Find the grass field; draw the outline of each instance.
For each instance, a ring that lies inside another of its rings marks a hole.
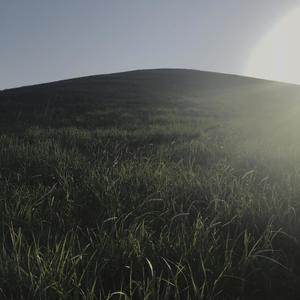
[[[0,299],[243,299],[299,299],[300,293],[300,87],[296,86],[228,75],[184,70],[149,70],[82,78],[0,92],[0,209],[1,213],[0,258]]]

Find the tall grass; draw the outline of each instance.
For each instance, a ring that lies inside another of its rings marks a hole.
[[[0,139],[1,187],[1,252],[0,257],[1,297],[9,299],[177,299],[228,299],[261,297],[280,298],[282,293],[291,299],[298,295],[299,225],[298,182],[300,174],[294,165],[284,164],[285,169],[280,166],[281,157],[274,158],[254,151],[250,154],[226,148],[230,141],[217,139],[198,127],[192,129],[179,124],[159,128],[155,126],[131,131],[124,129],[88,130],[72,128],[53,129],[29,128],[23,136],[2,135]]]
[[[14,110],[6,114],[15,122],[13,126],[1,127],[0,144],[0,207],[1,215],[0,230],[0,299],[205,299],[297,299],[300,295],[300,201],[300,154],[298,141],[286,138],[274,139],[270,134],[273,125],[260,120],[259,126],[249,118],[247,125],[241,125],[244,119],[221,118],[218,111],[206,105],[204,110],[195,102],[179,106],[174,102],[127,106],[116,102],[97,106],[94,102],[90,110],[68,115],[66,110],[57,118],[55,110],[47,120],[48,113],[32,111],[17,115]],[[262,122],[265,128],[260,130]]]

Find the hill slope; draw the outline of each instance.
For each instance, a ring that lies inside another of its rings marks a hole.
[[[294,112],[300,108],[298,104],[300,92],[300,86],[231,75],[190,70],[162,69],[160,70],[144,70],[79,78],[8,90],[0,91],[0,110],[2,127],[6,125],[24,127],[36,125],[41,126],[77,126],[94,128],[98,126],[123,126],[123,120],[129,126],[130,120],[120,119],[120,110],[130,111],[133,116],[133,122],[138,126],[139,122],[146,122],[161,107],[178,109],[183,111],[196,109],[200,115],[224,117],[249,116],[257,119],[266,118],[271,122],[290,116],[290,108]],[[104,116],[99,117],[95,111],[112,110]]]
[[[0,91],[0,246],[0,299],[112,299],[116,298],[137,299],[298,299],[300,295],[300,230],[300,145],[298,135],[300,124],[300,86],[229,75],[188,70],[167,70],[161,69],[129,72],[80,78],[9,90]]]

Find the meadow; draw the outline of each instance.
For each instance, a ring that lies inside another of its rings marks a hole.
[[[151,70],[84,78],[0,92],[0,299],[254,299],[300,299],[300,175],[299,110],[300,87],[227,75],[183,70]]]

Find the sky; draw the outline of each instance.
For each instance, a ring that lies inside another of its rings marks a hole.
[[[300,5],[300,1],[288,0],[150,0],[0,0],[0,89],[8,88],[89,75],[109,73],[138,69],[161,68],[187,68],[235,74],[243,74],[251,56],[265,35],[286,15]]]

